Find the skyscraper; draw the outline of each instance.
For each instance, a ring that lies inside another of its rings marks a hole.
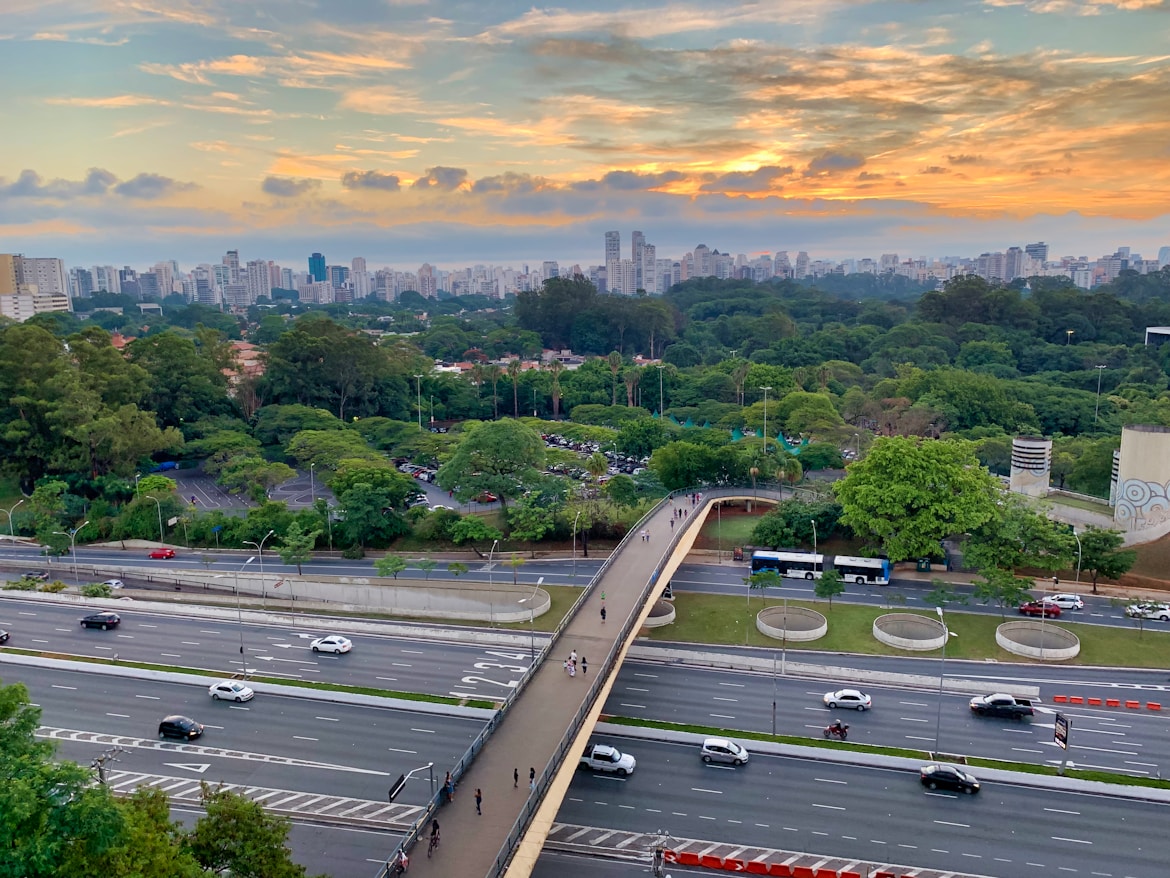
[[[238,250],[230,250],[225,253],[222,262],[228,268],[229,280],[230,283],[241,283],[241,278],[240,263]]]
[[[636,277],[635,289],[644,289],[643,264],[645,244],[645,237],[643,232],[636,230],[632,232],[632,260],[634,264]]]
[[[1049,250],[1048,245],[1044,242],[1038,242],[1027,244],[1024,249],[1026,254],[1030,257],[1037,260],[1042,263],[1048,261],[1048,254]]]
[[[351,264],[350,281],[353,288],[353,299],[358,300],[367,298],[371,292],[371,285],[366,260],[362,257],[353,257]]]
[[[611,261],[620,260],[621,256],[620,231],[607,231],[604,236],[605,242],[605,255],[602,265],[608,265]]]
[[[315,252],[310,255],[308,262],[309,272],[313,282],[324,282],[327,278],[325,257],[320,252]]]
[[[1162,246],[1158,252],[1158,263],[1160,268],[1170,265],[1170,246]]]

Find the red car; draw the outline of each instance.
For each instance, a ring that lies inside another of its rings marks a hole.
[[[1031,601],[1019,606],[1018,610],[1020,614],[1028,615],[1033,617],[1042,615],[1046,618],[1053,618],[1061,616],[1061,608],[1052,602]]]
[[[148,557],[152,559],[170,559],[176,557],[176,552],[170,548],[158,548],[149,553]]]
[[[497,502],[498,497],[489,491],[485,491],[473,499],[477,502],[486,504],[489,503]]]

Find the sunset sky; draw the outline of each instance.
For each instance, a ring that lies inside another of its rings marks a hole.
[[[313,249],[340,263],[356,255],[394,266],[601,262],[603,231],[642,229],[661,257],[677,258],[700,243],[737,253],[808,250],[813,258],[967,255],[1046,239],[1054,255],[1097,255],[1128,244],[1149,258],[1170,241],[1170,0],[782,0],[639,3],[563,0],[556,6],[494,0],[0,0],[0,251],[63,257],[70,264],[217,261],[227,248],[301,268]]]

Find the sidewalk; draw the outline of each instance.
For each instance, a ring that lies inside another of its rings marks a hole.
[[[652,535],[648,543],[635,534],[615,556],[612,564],[555,645],[556,652],[545,661],[462,778],[453,803],[441,806],[436,816],[442,827],[443,844],[431,860],[426,857],[426,842],[416,845],[411,854],[410,874],[425,876],[461,875],[470,878],[497,874],[495,860],[515,824],[530,803],[529,770],[535,767],[538,783],[579,710],[585,705],[589,689],[618,636],[625,620],[641,609],[640,596],[660,560],[670,533],[668,523],[674,507],[666,506],[645,525]],[[570,679],[562,665],[572,649],[578,654],[578,674]],[[475,789],[482,789],[482,815],[476,813]],[[601,595],[605,594],[606,621],[601,621]],[[582,658],[589,658],[589,673],[581,672]],[[513,786],[513,770],[519,770],[519,785]],[[517,863],[523,874],[527,868]]]

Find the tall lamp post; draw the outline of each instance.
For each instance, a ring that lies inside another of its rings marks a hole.
[[[572,534],[572,579],[575,583],[576,575],[576,540],[577,526],[582,510],[579,510],[574,519]]]
[[[818,565],[816,560],[817,550],[817,532],[815,519],[810,519],[813,531],[814,557],[814,577]]]
[[[763,424],[764,454],[768,454],[767,412],[767,395],[769,391],[773,389],[771,386],[760,386],[760,388],[764,393],[764,417]]]
[[[422,429],[421,406],[421,374],[415,374],[416,382],[416,394],[417,402],[416,406],[418,414],[418,426],[421,433]]]
[[[161,504],[158,499],[148,494],[148,499],[152,500],[156,505],[158,513],[158,521],[160,529],[160,543],[165,543],[165,533],[163,527],[163,521],[161,513]]]
[[[660,417],[665,418],[665,404],[663,392],[663,372],[664,366],[661,362],[656,365],[659,372],[659,388],[660,392],[659,397],[659,411]]]
[[[246,663],[244,659],[244,644],[242,614],[240,599],[238,580],[239,575],[244,569],[249,564],[256,560],[254,555],[245,561],[235,573],[235,588],[239,629],[240,644],[239,649],[243,674],[246,678],[247,672]]]
[[[311,501],[315,506],[315,479],[314,477],[315,463],[310,463],[310,474],[311,496]]]
[[[539,588],[539,581],[533,587],[532,591],[527,597],[520,599],[518,603],[523,604],[528,604],[530,627],[530,650],[532,659],[535,660],[534,627],[535,605],[536,594]]]
[[[274,530],[271,530],[258,542],[244,540],[242,544],[255,546],[257,549],[261,579],[262,595],[262,605],[266,607],[266,590],[264,581],[263,558],[263,546],[266,540],[274,534]]]
[[[488,566],[489,580],[489,616],[490,626],[494,628],[494,599],[493,564],[494,552],[498,546],[499,539],[495,539],[489,552]]]
[[[67,532],[52,532],[57,535],[67,536],[70,540],[71,550],[72,568],[75,584],[79,584],[77,570],[77,566],[75,546],[75,539],[78,532],[88,525],[88,519],[79,526],[71,529]]]
[[[1071,344],[1071,338],[1075,331],[1076,330],[1070,329],[1066,331],[1066,346]]]
[[[135,488],[136,498],[140,499],[139,482],[142,474],[135,472]]]
[[[1098,381],[1095,406],[1094,415],[1094,423],[1097,423],[1099,411],[1099,405],[1103,372],[1107,367],[1106,365],[1097,365],[1096,368],[1098,372]]]
[[[1075,581],[1079,584],[1081,572],[1082,558],[1082,549],[1081,542],[1074,528],[1072,532],[1078,548],[1078,557]]]
[[[935,609],[943,629],[943,639],[938,696],[938,708],[936,722],[935,749],[935,758],[939,758],[940,748],[940,737],[944,678],[945,674],[945,659],[947,642],[952,635],[946,625],[942,606],[936,606]]]
[[[15,540],[13,524],[13,514],[16,508],[25,502],[25,498],[22,498],[10,508],[6,510],[0,510],[5,512],[8,517],[8,521],[10,530],[10,539],[13,543]]]

